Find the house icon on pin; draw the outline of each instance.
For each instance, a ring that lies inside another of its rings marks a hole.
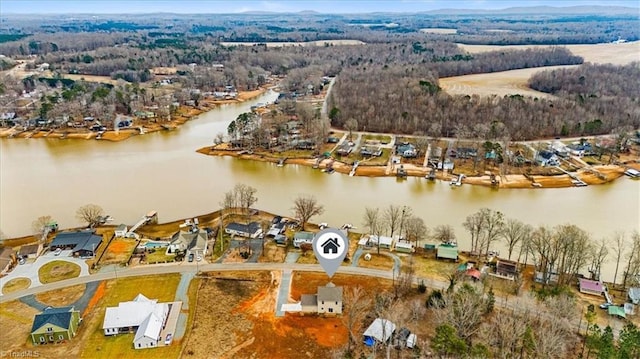
[[[331,238],[327,240],[320,246],[323,248],[323,253],[328,254],[336,254],[338,253],[338,249],[340,246],[338,243],[338,239],[336,238]]]

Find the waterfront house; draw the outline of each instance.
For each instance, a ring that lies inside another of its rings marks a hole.
[[[42,313],[35,315],[31,330],[31,336],[32,342],[36,345],[50,343],[56,343],[71,339],[76,335],[80,321],[80,313],[73,306],[57,308],[50,307],[46,308]]]
[[[397,241],[395,245],[395,250],[396,252],[407,253],[412,253],[415,251],[414,246],[411,242],[407,241]]]
[[[311,232],[302,231],[294,233],[294,237],[293,244],[295,248],[300,248],[301,244],[306,243],[311,244],[315,235]]]
[[[286,228],[286,222],[280,221],[279,222],[272,224],[266,235],[267,236],[272,236],[274,237],[284,232]]]
[[[208,235],[207,231],[204,229],[199,229],[196,227],[192,227],[196,229],[188,231],[182,230],[173,235],[172,239],[167,248],[166,252],[167,254],[174,253],[179,250],[185,253],[187,252],[202,256],[206,255]]]
[[[364,341],[365,346],[373,346],[377,343],[386,343],[390,339],[394,332],[396,328],[395,324],[389,320],[381,318],[376,318],[363,333]]]
[[[351,152],[353,149],[353,147],[346,142],[341,143],[336,150],[337,154],[343,156],[348,156]]]
[[[395,241],[392,237],[384,236],[370,235],[369,238],[369,244],[373,247],[379,247],[385,249],[391,249],[395,242]]]
[[[59,248],[63,250],[71,248],[73,256],[82,257],[90,257],[95,255],[95,253],[102,243],[103,238],[99,235],[95,235],[95,230],[83,230],[85,231],[65,232],[58,233],[49,246],[49,250],[53,251]]]
[[[275,241],[276,245],[285,246],[287,245],[288,239],[285,235],[281,234],[279,234],[274,237],[274,243]]]
[[[416,147],[412,144],[406,142],[396,146],[396,154],[401,156],[405,158],[413,158],[417,156],[417,151]]]
[[[579,278],[579,291],[582,293],[594,295],[601,296],[605,289],[602,282],[598,281],[591,280],[583,278]]]
[[[377,157],[381,156],[383,152],[381,147],[380,146],[372,145],[366,145],[362,147],[360,152],[363,157]]]
[[[444,243],[446,244],[440,244],[437,248],[436,259],[451,259],[455,261],[459,260],[458,259],[458,247],[452,244],[448,244]]]
[[[553,152],[546,150],[541,150],[543,151],[539,151],[535,157],[535,160],[537,164],[544,167],[547,166],[558,166],[559,162],[557,157]]]
[[[502,259],[498,259],[496,266],[496,270],[495,274],[490,272],[491,275],[502,278],[511,280],[515,280],[517,273],[517,262]]]
[[[257,222],[252,222],[247,224],[243,224],[234,222],[228,224],[225,228],[225,233],[236,236],[251,238],[257,238],[262,232],[261,225]]]

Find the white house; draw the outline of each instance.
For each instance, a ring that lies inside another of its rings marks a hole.
[[[168,246],[166,252],[168,254],[174,253],[178,250],[183,251],[188,251],[197,255],[206,255],[207,243],[208,236],[206,230],[202,229],[198,229],[197,231],[186,231],[182,230],[175,234]]]
[[[119,238],[124,238],[126,235],[128,231],[128,229],[126,225],[125,224],[121,224],[116,228],[115,232],[115,236]]]
[[[169,303],[157,303],[156,299],[149,299],[139,293],[132,301],[124,302],[120,302],[118,307],[110,307],[106,308],[105,317],[103,323],[103,331],[106,336],[116,335],[120,333],[128,333],[132,331],[136,332],[134,339],[134,348],[139,349],[157,347],[160,340],[160,335],[162,328],[165,323],[169,313]]]
[[[379,242],[380,249],[381,248],[388,249],[392,248],[393,245],[395,241],[392,237],[383,236],[371,235],[369,237],[369,244],[374,247],[377,247]]]

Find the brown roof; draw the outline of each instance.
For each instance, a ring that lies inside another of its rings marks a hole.
[[[318,287],[318,301],[342,301],[343,289],[342,287],[330,286],[328,285],[323,287]]]
[[[39,249],[40,244],[33,244],[29,245],[24,245],[20,247],[18,254],[20,256],[26,256],[32,254],[37,254]]]
[[[1,271],[8,267],[12,262],[12,260],[8,258],[0,258],[0,271]]]

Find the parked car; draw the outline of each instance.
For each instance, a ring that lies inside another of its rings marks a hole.
[[[20,257],[18,261],[20,265],[22,265],[26,263],[26,258],[24,257]]]
[[[165,345],[169,345],[171,343],[172,339],[172,334],[170,333],[166,335],[165,344]]]
[[[608,307],[613,305],[613,303],[607,303],[609,302],[601,304],[598,306],[602,309],[606,309],[604,310],[608,309]]]
[[[196,261],[200,262],[202,259],[203,258],[199,255],[196,257]]]
[[[194,258],[194,254],[192,253],[190,253],[188,257],[188,262],[193,262]]]
[[[61,254],[62,250],[61,248],[57,248],[54,252],[54,256],[59,256]]]

